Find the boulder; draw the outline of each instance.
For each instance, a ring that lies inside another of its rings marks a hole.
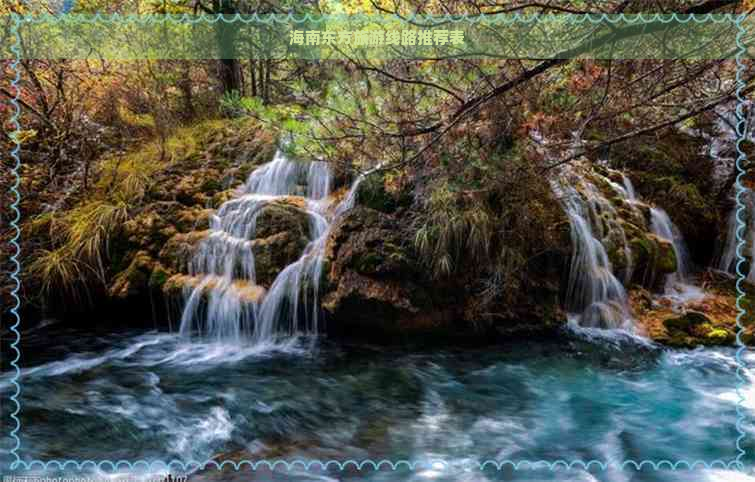
[[[701,345],[729,345],[735,342],[735,335],[730,329],[717,325],[713,320],[703,313],[695,311],[688,311],[680,316],[664,320],[663,324],[666,329],[668,334],[668,338],[662,341],[671,346],[680,347],[688,347],[690,348]]]
[[[256,230],[255,239],[262,239],[283,232],[289,232],[298,237],[308,238],[309,234],[310,217],[303,208],[301,198],[291,197],[274,201],[262,207],[257,215],[256,222]]]
[[[256,280],[260,285],[268,287],[271,285],[279,273],[287,266],[300,258],[308,242],[307,238],[290,231],[283,231],[264,238],[254,240],[251,244],[251,248],[254,254]]]
[[[678,317],[665,320],[664,325],[668,331],[681,331],[690,333],[700,326],[705,324],[709,324],[711,321],[706,315],[700,312],[692,311],[688,311],[688,312]]]
[[[629,241],[632,256],[633,274],[633,281],[648,288],[657,288],[662,286],[666,274],[674,273],[677,269],[677,263],[676,254],[672,243],[653,234],[646,233],[645,235],[637,235]]]
[[[280,272],[287,266],[301,257],[309,241],[310,221],[309,214],[302,208],[300,202],[295,198],[275,201],[264,206],[257,215],[255,238],[250,245],[255,257],[255,268],[257,283],[269,287]]]
[[[330,326],[337,332],[356,333],[363,328],[369,328],[375,334],[435,332],[447,329],[454,320],[452,310],[433,303],[432,298],[418,274],[419,267],[415,264],[410,241],[402,231],[394,218],[376,210],[358,205],[335,224],[327,241],[326,250],[327,269],[323,303],[323,307],[329,316]]]

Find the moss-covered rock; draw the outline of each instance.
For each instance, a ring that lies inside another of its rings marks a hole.
[[[211,220],[214,213],[213,209],[197,207],[192,207],[194,208],[184,209],[176,212],[173,221],[176,230],[182,233],[186,233],[192,231],[203,231],[209,229]]]
[[[299,259],[309,241],[306,237],[298,236],[293,232],[284,231],[269,236],[265,238],[254,240],[251,244],[251,248],[254,254],[256,281],[261,285],[268,287],[271,285],[277,276],[285,267]]]
[[[724,345],[729,343],[734,340],[735,335],[731,333],[727,330],[720,328],[710,328],[705,335],[706,340],[708,344],[715,345]]]
[[[290,232],[294,237],[298,238],[302,237],[307,238],[309,234],[309,216],[302,206],[297,204],[297,198],[277,200],[262,207],[256,217],[256,239],[262,239],[283,232]]]
[[[708,288],[704,297],[681,305],[663,297],[653,296],[646,290],[635,287],[630,292],[631,307],[641,331],[650,338],[659,343],[680,348],[693,348],[698,346],[735,345],[738,328],[736,320],[738,313],[736,297],[726,278],[713,271],[704,273],[704,282]],[[742,338],[747,344],[747,335],[754,331],[746,326]]]
[[[729,329],[719,326],[705,314],[694,311],[689,311],[681,316],[670,318],[664,321],[664,325],[668,333],[667,344],[678,347],[694,347],[700,345],[727,345],[732,343],[735,339],[735,334]]]
[[[657,237],[654,238],[657,248],[657,255],[654,267],[654,272],[660,274],[670,274],[676,272],[678,267],[678,261],[674,247],[670,241]]]
[[[250,248],[254,254],[256,279],[260,285],[269,287],[281,271],[287,266],[300,258],[309,241],[309,216],[302,206],[302,200],[295,198],[274,201],[261,208],[256,219],[256,231],[255,238],[250,244]]]
[[[689,311],[681,316],[665,320],[664,325],[668,331],[682,331],[690,333],[699,326],[706,325],[710,325],[710,319],[705,314],[694,311]]]
[[[117,274],[110,285],[108,291],[109,295],[113,298],[120,299],[125,299],[146,293],[149,286],[149,282],[155,262],[146,251],[139,251],[132,259],[127,269]]]
[[[718,204],[715,178],[713,174],[713,162],[707,154],[706,140],[702,137],[693,137],[675,130],[668,130],[656,135],[642,136],[622,144],[622,148],[612,150],[610,156],[612,164],[624,170],[632,181],[639,197],[651,204],[661,207],[670,214],[684,236],[693,259],[700,265],[709,265],[714,252],[718,225],[722,214]]]
[[[357,332],[363,327],[369,327],[378,332],[389,333],[443,330],[442,325],[452,322],[447,313],[438,311],[428,302],[431,298],[417,278],[418,266],[412,262],[413,256],[409,243],[393,218],[381,212],[358,205],[335,224],[325,247],[328,264],[327,289],[323,297],[323,306],[337,331]]]
[[[666,275],[673,273],[677,270],[677,259],[673,244],[669,241],[649,233],[642,235],[637,235],[629,241],[633,266],[633,281],[648,288],[657,288],[662,285]]]
[[[159,259],[165,268],[173,272],[180,272],[185,271],[199,243],[209,235],[209,230],[203,231],[194,231],[187,233],[178,233],[171,237],[164,245],[159,253]]]

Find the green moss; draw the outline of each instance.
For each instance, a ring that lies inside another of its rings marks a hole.
[[[654,242],[648,238],[643,236],[638,236],[631,239],[629,243],[632,254],[632,258],[637,272],[643,274],[650,272],[653,259],[656,257],[656,246]]]
[[[672,244],[664,242],[655,244],[658,246],[657,254],[658,252],[654,268],[654,273],[665,274],[674,273],[677,268],[677,259],[675,251]]]
[[[222,185],[219,180],[211,178],[204,180],[200,187],[200,191],[207,193],[215,193],[223,189]]]
[[[710,321],[707,316],[700,312],[690,311],[679,317],[664,320],[664,325],[669,332],[680,331],[688,334],[699,325],[710,324]]]
[[[606,243],[607,248],[606,253],[613,268],[619,270],[626,269],[627,261],[624,249],[617,243]]]
[[[170,274],[159,264],[152,272],[150,276],[148,284],[150,288],[155,289],[162,289],[162,288],[170,277]]]
[[[720,345],[727,344],[732,337],[733,339],[733,335],[726,330],[721,328],[712,328],[706,333],[705,338],[706,342],[710,344]]]

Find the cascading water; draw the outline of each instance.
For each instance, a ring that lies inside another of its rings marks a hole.
[[[319,308],[318,296],[325,244],[332,219],[352,207],[361,176],[337,208],[329,213],[332,177],[326,162],[297,162],[289,160],[280,150],[271,161],[251,173],[240,196],[223,204],[211,221],[210,234],[200,245],[190,268],[190,274],[195,281],[188,294],[181,321],[180,333],[186,335],[198,333],[205,338],[231,340],[251,339],[254,344],[274,344],[279,337],[293,335],[303,327],[304,334],[316,334],[318,330]],[[251,243],[255,236],[257,216],[269,202],[304,194],[304,205],[310,220],[310,240],[299,259],[282,270],[267,291],[256,285],[255,262]]]
[[[673,223],[667,213],[661,208],[654,207],[650,209],[651,217],[651,231],[656,235],[672,243],[673,248],[676,258],[677,266],[677,270],[668,276],[667,283],[686,283],[689,277],[689,258],[687,249],[680,231]]]
[[[750,265],[746,280],[755,284],[755,192],[751,189],[745,189],[742,193],[740,198],[745,209],[740,217],[745,224],[745,229],[740,234],[745,243],[742,255],[750,257]],[[725,242],[717,267],[721,270],[732,274],[736,274],[738,261],[737,254],[737,232],[739,225],[737,218],[738,208],[736,205],[731,211],[728,218]]]
[[[634,216],[641,218],[642,214],[638,207],[641,203],[637,197],[633,186],[630,179],[622,172],[610,169],[609,172],[620,175],[623,183],[619,184],[607,178],[607,182],[629,207]],[[624,271],[624,281],[627,285],[631,280],[634,268],[632,254],[623,229],[619,230],[624,253],[626,264]],[[611,213],[615,216],[615,212]]]
[[[740,119],[733,104],[726,104],[716,108],[717,118],[713,135],[702,134],[708,141],[709,148],[708,153],[714,164],[713,177],[719,187],[737,173],[736,166],[737,151],[735,146],[741,137],[750,142],[755,142],[755,103],[751,100],[745,100],[740,107],[743,114],[741,130],[736,129]],[[744,267],[747,282],[755,283],[755,192],[749,188],[745,188],[740,199],[745,208],[740,218],[746,227],[740,234],[745,243],[742,255],[749,258],[749,268]],[[738,207],[736,201],[737,191],[733,190],[734,206],[729,214],[725,236],[721,241],[721,246],[714,267],[736,276],[738,263],[737,252],[737,232],[739,225],[737,218]]]
[[[679,229],[671,220],[667,213],[661,208],[654,207],[650,209],[651,219],[650,227],[653,234],[671,243],[675,254],[677,268],[675,272],[666,276],[664,291],[666,296],[682,303],[702,298],[706,295],[701,289],[690,282],[690,264],[688,251],[682,235]]]
[[[632,318],[629,312],[627,294],[621,282],[613,273],[611,263],[603,243],[613,237],[613,242],[625,241],[623,230],[620,226],[611,221],[616,219],[614,208],[595,186],[581,176],[578,181],[579,190],[570,185],[554,185],[554,192],[561,199],[570,222],[572,246],[572,255],[565,301],[566,307],[575,317],[579,326],[633,330]]]

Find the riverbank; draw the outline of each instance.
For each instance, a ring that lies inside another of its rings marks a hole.
[[[217,299],[218,306],[234,305],[233,315],[219,311],[207,319],[229,332],[255,330],[253,319],[273,290],[279,306],[267,314],[271,337],[316,330],[333,337],[387,343],[410,343],[415,339],[471,344],[490,339],[554,337],[570,318],[579,318],[582,325],[626,329],[672,346],[734,345],[738,329],[735,286],[731,278],[717,272],[732,246],[727,206],[701,201],[685,207],[681,218],[653,189],[659,179],[633,165],[625,171],[578,161],[546,183],[532,185],[542,196],[515,207],[528,221],[508,227],[509,239],[495,228],[495,219],[509,219],[514,213],[499,202],[452,190],[447,179],[395,171],[372,173],[356,186],[357,173],[296,157],[279,146],[272,131],[253,119],[211,120],[177,131],[162,147],[149,143],[119,155],[106,155],[95,164],[98,183],[87,191],[72,191],[64,198],[55,187],[38,185],[33,163],[22,171],[23,252],[22,317],[29,325],[48,316],[84,327],[92,319],[122,319],[127,326],[136,319],[159,329],[202,331],[204,303]],[[659,173],[672,188],[705,193],[713,189],[700,167],[688,172],[683,168]],[[687,157],[700,140],[680,135],[656,142],[655,164],[689,162],[665,144],[692,146],[676,151]],[[284,287],[283,273],[294,281],[292,267],[307,257],[317,237],[317,263],[300,262],[307,277],[320,276]],[[284,305],[302,297],[302,313],[294,313],[282,333],[276,325]],[[700,292],[694,299],[671,301],[675,282]],[[753,317],[750,309],[742,320],[744,343],[752,343]],[[701,232],[690,223],[696,216],[714,219],[714,230]],[[751,283],[742,288],[752,295]]]

